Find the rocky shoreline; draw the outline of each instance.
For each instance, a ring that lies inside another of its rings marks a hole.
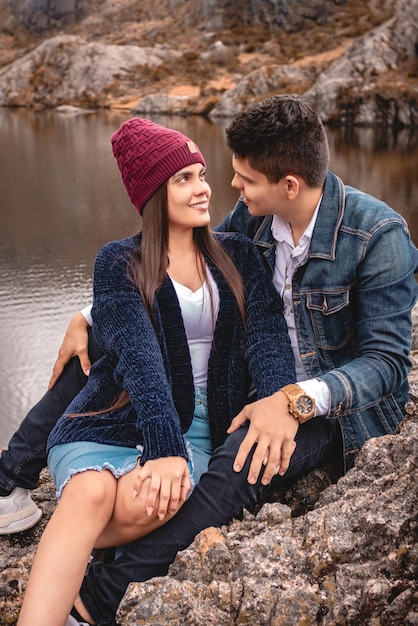
[[[159,4],[146,0],[139,4],[131,0],[108,0],[102,4],[94,0],[73,0],[62,3],[34,0],[0,1],[0,17],[4,19],[0,34],[0,106],[41,108],[76,107],[79,112],[108,108],[123,108],[139,114],[203,115],[213,117],[230,117],[250,105],[275,93],[292,92],[303,94],[315,104],[327,124],[395,127],[417,127],[418,121],[418,0],[388,0],[384,3],[355,0],[314,1],[284,0],[277,2],[243,1],[239,10],[220,0],[202,0],[191,7],[176,0],[162,0]]]
[[[300,479],[294,487],[276,496],[281,500],[265,503],[256,515],[245,514],[244,518],[220,529],[211,528],[202,532],[188,549],[178,555],[167,576],[144,583],[131,584],[118,610],[118,626],[140,624],[158,626],[230,626],[246,624],[253,626],[294,626],[298,624],[329,626],[418,626],[418,308],[414,309],[414,329],[411,356],[413,367],[410,375],[411,397],[404,422],[397,434],[370,440],[359,454],[354,468],[341,478],[330,468],[319,469]],[[55,505],[55,495],[48,473],[44,470],[39,487],[32,495],[44,512],[41,522],[30,531],[0,538],[0,625],[16,623],[26,583],[38,541]]]

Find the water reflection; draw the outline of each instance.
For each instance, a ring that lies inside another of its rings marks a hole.
[[[394,132],[386,129],[353,128],[349,129],[336,129],[328,130],[331,156],[331,169],[343,178],[345,183],[359,188],[385,201],[393,208],[403,215],[408,222],[413,240],[418,244],[418,178],[417,174],[418,154],[418,132],[410,129],[404,129]]]
[[[0,446],[5,445],[27,410],[43,393],[65,328],[71,315],[90,300],[92,266],[96,252],[104,242],[132,234],[140,227],[140,220],[126,196],[110,147],[110,136],[129,115],[121,112],[106,112],[70,117],[50,112],[0,110],[0,346]],[[384,200],[404,215],[410,224],[414,240],[418,242],[418,225],[416,199],[418,195],[416,169],[418,150],[416,133],[402,131],[396,135],[367,129],[345,130],[328,130],[331,150],[331,168],[346,181]],[[224,143],[224,131],[228,120],[211,121],[200,118],[174,118],[153,116],[154,121],[177,129],[192,137],[201,148],[208,162],[208,179],[212,187],[213,223],[218,223],[235,202],[238,193],[230,185],[232,174],[230,154]]]

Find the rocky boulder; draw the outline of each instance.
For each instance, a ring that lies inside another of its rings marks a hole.
[[[99,43],[90,43],[79,37],[71,35],[62,35],[47,40],[32,51],[14,63],[0,70],[0,106],[48,106],[55,107],[65,104],[73,104],[86,107],[106,107],[117,98],[125,95],[126,83],[134,79],[139,82],[141,75],[145,76],[168,60],[179,58],[181,54],[174,50],[164,49],[161,45],[146,49],[136,45],[106,45]]]
[[[232,117],[236,114],[244,110],[248,107],[267,97],[276,93],[282,93],[291,92],[303,93],[307,87],[312,84],[315,76],[309,68],[304,69],[296,65],[269,65],[269,66],[254,70],[234,87],[225,91],[210,113],[210,117]]]
[[[205,626],[262,625],[292,626],[296,624],[353,625],[411,626],[418,624],[418,529],[416,520],[418,488],[418,416],[414,408],[413,415],[404,424],[399,434],[370,441],[359,456],[356,467],[322,494],[313,511],[293,519],[290,507],[279,503],[265,504],[255,518],[248,514],[242,521],[220,529],[210,528],[200,534],[190,548],[179,554],[167,577],[131,584],[119,608],[118,622],[125,626],[136,624]]]
[[[321,114],[323,120],[329,123],[366,125],[371,126],[416,126],[418,122],[418,83],[416,79],[418,30],[418,0],[400,0],[396,6],[395,16],[369,33],[357,39],[342,57],[333,63],[319,75],[313,86],[304,95],[313,102]]]
[[[415,16],[418,10],[418,0],[400,0],[396,4],[395,15],[381,25],[355,40],[344,53],[322,70],[318,71],[314,64],[306,68],[306,63],[279,66],[269,65],[256,69],[223,94],[210,113],[214,117],[230,117],[273,93],[292,92],[303,93],[318,109],[324,122],[337,125],[394,126],[416,126],[418,122],[418,83],[416,79],[417,59],[418,23]]]
[[[15,23],[35,33],[42,33],[56,26],[63,26],[74,23],[85,15],[85,5],[88,4],[88,0],[13,0],[13,16]]]

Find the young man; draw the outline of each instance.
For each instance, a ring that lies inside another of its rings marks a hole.
[[[178,551],[186,548],[203,528],[225,524],[245,508],[251,509],[269,490],[294,483],[298,476],[330,460],[343,461],[347,470],[367,438],[394,432],[403,415],[408,393],[409,354],[411,335],[411,312],[417,289],[414,274],[418,267],[418,252],[410,240],[405,220],[383,203],[344,184],[327,169],[329,156],[325,132],[319,116],[308,102],[296,95],[275,96],[238,115],[227,130],[227,142],[232,151],[235,174],[232,184],[241,192],[240,202],[217,229],[243,232],[253,238],[271,268],[274,284],[283,298],[285,313],[296,361],[298,385],[290,385],[268,398],[249,404],[232,422],[227,440],[214,454],[207,472],[176,516],[160,529],[131,544],[113,564],[94,563],[86,574],[76,605],[82,617],[99,624],[110,622],[129,583],[165,574]]]

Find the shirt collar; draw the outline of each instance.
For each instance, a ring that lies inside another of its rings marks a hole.
[[[277,215],[273,215],[271,226],[272,235],[276,242],[284,242],[291,243],[293,248],[293,239],[290,224]],[[299,247],[303,248],[310,243],[317,218],[320,204],[322,199],[322,194],[317,205],[314,213],[306,229],[299,242]]]

